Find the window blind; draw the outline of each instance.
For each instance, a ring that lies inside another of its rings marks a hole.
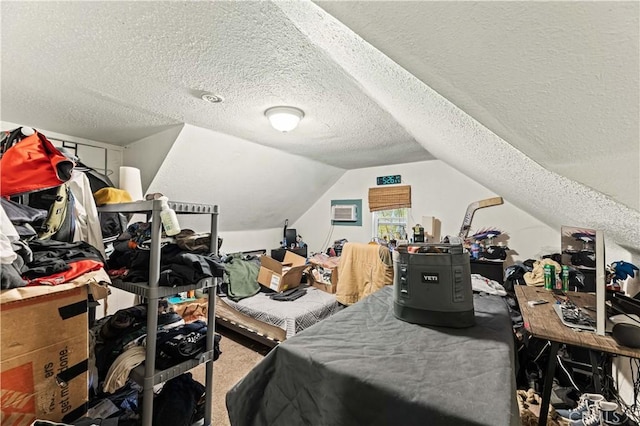
[[[368,199],[370,212],[401,208],[411,208],[411,185],[402,185],[400,186],[390,186],[369,188]]]

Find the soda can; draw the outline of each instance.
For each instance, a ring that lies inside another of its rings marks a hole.
[[[565,292],[569,290],[569,267],[566,265],[562,265],[562,271],[561,275],[562,281],[562,290]]]
[[[553,290],[555,286],[555,267],[552,265],[546,264],[543,269],[544,271],[544,288],[547,290]]]

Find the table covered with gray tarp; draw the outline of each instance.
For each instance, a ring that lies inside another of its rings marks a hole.
[[[387,287],[299,333],[273,349],[253,370],[227,393],[226,399],[231,425],[293,426],[298,425],[330,426],[347,425],[483,425],[502,426],[519,424],[518,408],[515,397],[514,346],[511,321],[505,301],[500,297],[481,294],[474,294],[476,326],[464,329],[424,326],[407,323],[394,317],[392,287]]]

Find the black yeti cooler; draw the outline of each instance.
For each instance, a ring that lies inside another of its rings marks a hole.
[[[429,243],[399,245],[393,253],[394,273],[394,313],[397,318],[410,323],[459,328],[469,327],[475,324],[472,286],[471,282],[469,254],[465,252],[461,244]]]

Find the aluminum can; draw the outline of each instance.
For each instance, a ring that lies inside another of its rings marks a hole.
[[[562,290],[565,292],[569,290],[569,268],[567,265],[563,265],[562,268],[561,278],[562,280]]]
[[[544,288],[547,290],[553,290],[555,287],[555,267],[552,265],[546,264],[548,265],[544,265]]]

